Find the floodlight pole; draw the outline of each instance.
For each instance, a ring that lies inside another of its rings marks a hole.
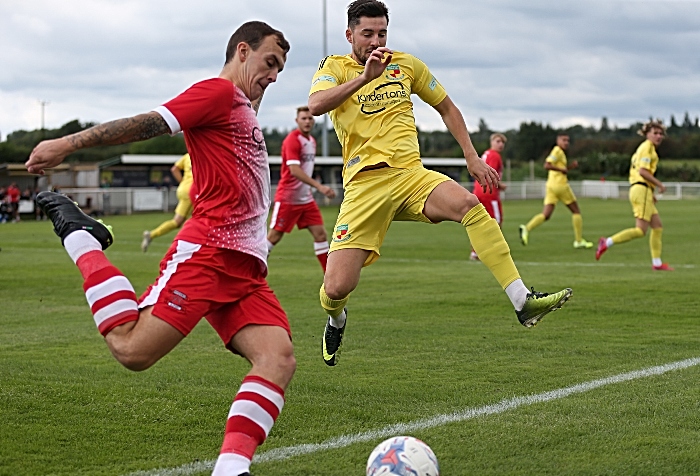
[[[322,157],[328,157],[328,114],[326,113],[323,118],[322,139]],[[328,55],[327,50],[327,0],[323,0],[323,56],[324,58]]]
[[[40,100],[39,102],[41,106],[41,130],[45,130],[45,106],[49,104],[49,102],[45,100]]]

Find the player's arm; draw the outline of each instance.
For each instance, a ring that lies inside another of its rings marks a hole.
[[[80,132],[60,138],[40,142],[33,150],[25,166],[30,173],[43,174],[46,168],[54,167],[62,162],[66,156],[80,149],[103,145],[114,145],[146,140],[155,137],[171,132],[169,127],[161,115],[154,111],[127,118],[119,119],[95,126]]]
[[[170,170],[173,176],[177,182],[178,183],[182,182],[183,176],[182,170],[176,165],[173,165]]]
[[[307,184],[316,189],[325,196],[329,198],[335,198],[336,194],[334,190],[331,188],[322,184],[316,180],[306,174],[300,166],[296,164],[288,164],[289,170],[292,175],[297,179],[306,184]]]
[[[564,174],[568,174],[568,169],[555,166],[555,165],[548,161],[545,161],[545,162],[544,166],[545,170],[551,170],[560,172]]]
[[[666,189],[663,183],[654,176],[651,171],[645,168],[640,167],[638,170],[640,175],[646,180],[654,184],[657,188],[660,193],[664,193]]]
[[[327,113],[335,109],[341,105],[357,91],[364,86],[380,76],[391,61],[393,53],[389,48],[383,47],[379,47],[373,51],[367,59],[363,73],[357,77],[347,82],[331,88],[314,92],[310,95],[308,103],[309,110],[313,116],[318,116]]]
[[[470,175],[476,179],[482,187],[482,191],[493,191],[497,189],[499,178],[498,173],[484,161],[480,159],[473,146],[463,117],[460,111],[452,101],[448,95],[441,102],[434,106],[441,116],[443,121],[462,149],[465,157]]]

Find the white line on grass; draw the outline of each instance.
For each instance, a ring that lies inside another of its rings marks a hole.
[[[254,458],[254,462],[259,463],[286,460],[294,457],[326,450],[342,448],[356,443],[372,441],[400,434],[404,434],[471,419],[481,416],[501,413],[516,408],[563,398],[571,395],[585,392],[608,385],[661,374],[700,365],[700,357],[698,357],[616,375],[534,395],[505,399],[495,404],[460,411],[405,423],[401,423],[370,431],[337,437],[321,443],[313,443],[276,448],[261,453]],[[185,476],[212,470],[215,460],[192,463],[173,468],[134,472],[127,476]]]

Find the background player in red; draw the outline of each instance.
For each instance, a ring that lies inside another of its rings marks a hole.
[[[21,193],[15,182],[12,182],[7,189],[7,199],[10,206],[10,214],[12,218],[12,221],[16,223],[20,221],[19,210],[19,204]]]
[[[508,187],[502,181],[503,165],[501,155],[507,141],[506,135],[499,133],[495,133],[490,136],[490,148],[482,154],[482,159],[497,172],[499,177],[498,188],[484,191],[483,188],[475,184],[473,193],[484,206],[489,215],[494,218],[500,227],[503,219],[502,206],[500,198],[500,190],[504,190]],[[477,253],[472,249],[470,259],[475,260],[479,259]]]
[[[229,39],[224,67],[218,77],[196,83],[180,95],[151,112],[106,123],[69,136],[39,143],[26,164],[28,171],[38,173],[61,162],[69,154],[85,147],[126,143],[183,131],[192,160],[197,194],[193,216],[181,230],[161,263],[161,275],[138,301],[133,288],[125,276],[109,262],[103,251],[114,241],[110,228],[84,214],[69,198],[51,191],[38,194],[37,203],[45,210],[68,253],[83,274],[85,293],[97,326],[114,357],[127,368],[138,371],[147,369],[175,347],[204,315],[230,351],[244,356],[252,365],[230,408],[222,447],[212,475],[219,476],[247,475],[256,448],[265,440],[284,404],[284,392],[296,368],[286,315],[264,279],[267,274],[265,236],[269,204],[269,169],[266,146],[255,112],[264,91],[277,77],[284,65],[289,46],[282,33],[259,21],[243,24]]]
[[[312,195],[311,186],[330,199],[336,196],[334,190],[312,178],[316,149],[316,141],[310,134],[315,121],[307,106],[297,108],[296,122],[298,127],[287,136],[282,144],[282,153],[281,178],[277,188],[267,241],[268,254],[282,238],[285,233],[290,233],[295,225],[300,229],[307,228],[313,237],[315,253],[325,273],[329,247],[321,213]]]

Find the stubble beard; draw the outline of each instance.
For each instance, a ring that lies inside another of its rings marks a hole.
[[[353,46],[353,52],[355,56],[358,60],[360,64],[365,65],[367,61],[369,56],[374,49],[373,49],[368,52],[365,50]]]

